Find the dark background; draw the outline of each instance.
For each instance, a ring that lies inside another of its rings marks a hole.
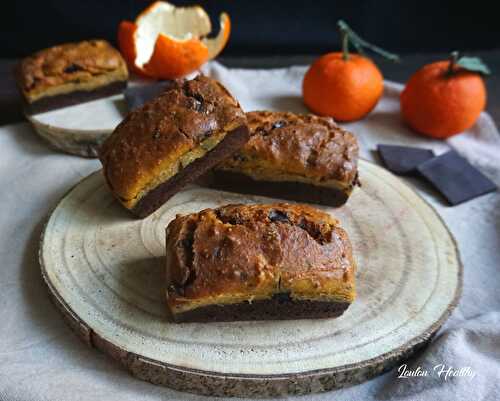
[[[343,18],[363,37],[387,49],[402,54],[402,63],[395,64],[374,56],[375,61],[386,79],[404,82],[422,65],[447,57],[451,50],[462,50],[469,55],[481,57],[494,73],[485,80],[488,88],[488,110],[500,126],[500,19],[497,9],[498,0],[492,1],[476,0],[472,1],[428,0],[413,1],[397,0],[314,0],[303,1],[283,0],[171,0],[176,5],[201,4],[210,14],[216,28],[219,12],[229,12],[233,24],[229,44],[217,60],[230,67],[255,68],[270,68],[301,64],[309,64],[321,53],[339,50],[339,38],[336,27],[337,20]],[[152,1],[140,0],[3,0],[1,4],[0,45],[0,125],[24,120],[20,96],[15,84],[12,72],[19,59],[40,49],[61,43],[92,38],[105,38],[114,43],[119,22],[124,19],[132,19]]]
[[[364,37],[390,50],[402,53],[429,52],[447,52],[454,49],[467,50],[491,49],[500,46],[500,24],[498,14],[493,6],[497,1],[462,1],[346,0],[314,0],[302,1],[280,0],[207,0],[192,1],[173,0],[176,5],[200,4],[205,7],[215,21],[220,11],[228,11],[233,23],[232,36],[223,56],[317,54],[338,49],[338,37],[335,24],[339,18],[343,18]],[[119,22],[124,19],[132,19],[151,2],[143,0],[23,0],[3,2],[0,32],[0,58],[14,58],[27,55],[39,49],[63,42],[95,38],[106,38],[114,43]]]

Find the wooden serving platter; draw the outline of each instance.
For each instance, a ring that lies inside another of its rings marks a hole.
[[[361,382],[390,369],[427,342],[444,322],[458,301],[461,289],[462,269],[454,240],[436,212],[407,185],[380,167],[361,160],[360,169],[362,187],[356,189],[348,203],[340,209],[322,208],[340,219],[350,236],[358,265],[357,278],[358,298],[339,319],[195,324],[174,324],[167,322],[164,298],[164,228],[174,216],[228,203],[266,202],[270,199],[221,192],[193,186],[178,194],[146,220],[135,220],[111,196],[99,171],[82,181],[63,198],[48,220],[41,242],[40,259],[43,276],[56,304],[72,327],[84,341],[112,356],[138,378],[184,391],[219,396],[273,396],[324,391]]]

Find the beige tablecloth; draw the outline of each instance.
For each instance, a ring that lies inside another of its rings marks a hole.
[[[41,278],[37,259],[38,243],[44,218],[62,195],[85,175],[99,168],[98,162],[70,156],[55,152],[36,136],[27,123],[0,127],[0,261],[0,401],[77,400],[204,400],[209,398],[176,392],[136,380],[104,355],[83,345],[64,323],[49,300]],[[455,207],[450,207],[428,186],[415,179],[407,179],[435,207],[447,223],[458,242],[464,265],[464,290],[459,306],[428,348],[408,363],[411,370],[420,367],[430,373],[427,377],[401,379],[394,370],[367,383],[329,393],[296,398],[311,400],[500,400],[500,194],[494,193]],[[431,147],[439,153],[453,146],[500,186],[500,136],[491,118],[483,113],[474,128],[444,143],[423,139],[405,128],[400,121],[398,99],[401,85],[387,82],[384,97],[373,113],[362,121],[346,125],[358,135],[362,148],[362,156],[371,160],[376,143],[412,144]],[[220,79],[240,101],[245,110],[266,109],[305,111],[300,96],[303,67],[273,70],[228,70],[214,62],[204,68],[205,73]],[[439,376],[432,369],[439,364],[462,370],[462,376]]]

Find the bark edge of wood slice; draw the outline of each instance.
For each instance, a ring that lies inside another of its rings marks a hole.
[[[75,333],[87,344],[104,352],[127,368],[135,377],[182,391],[215,396],[268,397],[321,392],[360,383],[389,370],[425,345],[447,319],[459,300],[462,284],[462,267],[455,241],[436,211],[409,187],[389,172],[371,163],[360,161],[362,188],[357,188],[346,205],[338,209],[319,207],[337,216],[351,237],[358,265],[357,280],[358,298],[340,318],[329,320],[192,324],[172,324],[167,322],[162,289],[163,229],[175,215],[229,203],[252,203],[270,199],[222,192],[193,186],[179,193],[154,214],[143,220],[136,220],[112,199],[100,172],[93,173],[68,192],[51,214],[42,235],[39,255],[43,278],[53,301]]]

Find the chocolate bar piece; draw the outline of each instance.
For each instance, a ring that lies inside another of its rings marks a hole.
[[[146,103],[152,100],[168,89],[175,85],[173,81],[164,81],[155,83],[130,87],[125,90],[124,95],[129,111],[132,111],[142,106]]]
[[[215,209],[208,209],[185,216],[178,216],[167,226],[166,253],[166,297],[170,319],[176,322],[198,322],[332,318],[340,316],[355,299],[355,264],[349,239],[339,222],[328,214],[307,205],[293,205],[280,203],[261,205],[228,205]]]
[[[414,147],[378,144],[377,149],[382,161],[387,169],[396,174],[401,175],[408,175],[416,172],[417,166],[428,160],[432,159],[434,156],[433,150]]]
[[[497,190],[497,186],[489,179],[462,157],[455,151],[450,151],[446,153],[420,164],[417,168],[420,174],[426,178],[448,201],[452,205],[456,205],[480,196]]]

